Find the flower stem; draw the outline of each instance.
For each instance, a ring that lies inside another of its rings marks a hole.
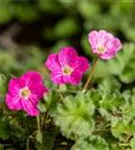
[[[29,145],[30,139],[28,135],[26,146],[26,150],[30,150]]]
[[[87,80],[83,88],[83,92],[86,88],[87,90],[87,88],[91,81],[94,71],[98,61],[98,57],[97,56],[94,60],[94,62],[92,66],[91,71],[88,78],[87,79]]]
[[[35,118],[37,118],[37,128],[40,132],[41,131],[40,122],[40,116],[39,115]]]
[[[41,131],[40,120],[40,116],[38,114],[37,119],[37,127],[38,131],[37,129],[36,139],[38,143],[42,144],[43,138],[43,136]]]

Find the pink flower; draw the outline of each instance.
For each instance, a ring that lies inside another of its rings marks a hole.
[[[93,31],[89,33],[89,36],[88,34],[90,45],[91,43],[92,52],[96,54],[102,59],[110,59],[116,55],[117,51],[119,51],[122,47],[122,45],[119,39],[115,37],[111,34],[103,30],[98,31],[100,32],[96,31]]]
[[[43,85],[41,76],[38,72],[32,71],[30,71],[26,73],[19,78],[14,78],[10,80],[8,88],[8,92],[6,96],[6,103],[9,109],[14,110],[24,110],[28,115],[32,116],[36,116],[39,114],[39,110],[37,108],[38,103],[42,97],[43,97],[44,93],[48,92],[48,89]]]
[[[77,53],[73,47],[65,47],[61,49],[61,51],[57,54],[51,54],[49,55],[47,60],[45,64],[48,69],[52,72],[51,74],[51,78],[54,83],[59,84],[71,84],[75,85],[80,83],[83,73],[87,71],[89,67],[89,63],[87,59],[85,57],[79,56],[78,57]]]

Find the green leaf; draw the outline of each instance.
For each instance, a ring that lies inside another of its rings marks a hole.
[[[6,93],[6,81],[7,81],[6,77],[2,74],[0,74],[0,97]]]
[[[135,135],[133,135],[132,139],[130,141],[130,145],[132,149],[133,150],[134,150],[135,146]]]
[[[87,92],[87,93],[89,97],[92,101],[96,107],[97,108],[101,107],[100,106],[100,102],[102,99],[102,91],[100,90],[91,89],[91,90]]]
[[[60,93],[59,93],[56,91],[53,90],[44,96],[45,106],[46,109],[52,117],[54,115],[56,114],[57,104],[62,101],[61,96],[60,98]]]
[[[97,109],[98,107],[100,112],[101,108],[103,110],[107,113],[108,111],[108,113],[111,112],[118,110],[119,110],[123,107],[125,106],[126,102],[126,100],[123,94],[123,93],[108,91],[110,90],[96,90],[92,89],[92,90],[87,92],[87,93],[89,96],[89,97],[96,106]],[[104,116],[102,113],[101,114]]]
[[[43,140],[42,144],[38,143],[36,143],[36,146],[37,150],[52,150],[53,148],[54,143],[54,139],[56,135],[56,131],[55,130],[49,131],[51,132],[47,131],[43,132]]]
[[[128,122],[127,120],[127,122],[123,119],[122,118],[118,118],[117,122],[114,124],[113,121],[115,120],[112,120],[111,133],[112,131],[113,136],[121,140],[125,140],[127,136],[127,135],[132,134],[134,134],[135,132],[135,125],[134,121],[132,122]]]
[[[100,82],[98,86],[100,90],[104,90],[115,91],[113,92],[120,90],[121,86],[120,82],[115,78],[111,76],[109,77],[108,77],[104,79]]]
[[[71,149],[72,150],[109,150],[108,146],[104,139],[98,136],[88,136],[90,137],[78,139]]]
[[[94,113],[95,108],[88,94],[86,94],[79,92],[75,97],[73,96],[68,96],[63,99],[63,103],[58,105],[57,108],[56,113],[54,116],[54,120],[57,126],[59,126],[62,133],[64,135],[69,138],[74,139],[79,138],[77,137],[88,135],[93,131],[94,123],[92,117],[92,116]]]
[[[39,130],[37,130],[36,133],[36,141],[41,144],[42,144],[43,140],[43,136],[41,131]]]
[[[117,145],[119,144],[111,144],[110,149],[108,150],[121,150],[121,148]]]
[[[39,108],[40,112],[45,113],[46,111],[46,107],[44,103],[40,101],[38,105],[38,110]]]
[[[102,99],[100,102],[100,106],[106,109],[106,110],[115,111],[119,109],[123,106],[124,106],[125,102],[125,98],[121,95],[123,94],[118,93],[104,92]]]
[[[111,74],[107,66],[107,62],[105,62],[101,60],[99,60],[96,66],[96,68],[94,72],[94,78],[99,79],[103,79],[107,77],[112,75],[112,72]]]
[[[0,138],[5,139],[3,140],[8,139],[9,135],[9,130],[10,132],[8,121],[2,118],[0,120]]]
[[[133,91],[128,91],[123,94],[126,95],[126,99],[127,97],[126,102],[125,108],[124,106],[122,110],[124,116],[127,116],[129,118],[134,119],[135,115],[135,92],[133,88]]]

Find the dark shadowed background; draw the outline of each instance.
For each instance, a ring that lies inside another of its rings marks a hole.
[[[90,31],[94,29],[104,29],[111,32],[120,38],[123,42],[127,41],[134,42],[135,40],[135,21],[133,18],[135,14],[135,5],[134,1],[130,0],[66,0],[1,0],[0,3],[0,71],[6,73],[6,72],[15,74],[16,73],[21,73],[20,70],[24,72],[30,68],[39,70],[39,66],[44,62],[48,52],[54,52],[58,51],[61,47],[71,45],[75,47],[79,53],[90,57],[90,45],[89,47],[87,36]]]

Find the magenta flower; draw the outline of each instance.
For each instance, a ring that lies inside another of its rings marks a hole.
[[[24,110],[28,115],[32,116],[36,116],[39,114],[39,110],[37,108],[38,103],[45,93],[48,92],[48,89],[43,85],[41,76],[38,72],[32,71],[30,71],[26,73],[19,78],[14,78],[10,80],[8,88],[8,92],[6,96],[6,103],[9,109],[14,110]]]
[[[116,55],[117,51],[119,51],[122,47],[122,45],[119,39],[115,37],[111,34],[103,30],[98,31],[100,32],[97,31],[93,31],[89,33],[88,38],[89,36],[89,40],[92,50],[92,52],[96,54],[102,59],[110,59]]]
[[[45,64],[48,69],[52,72],[51,74],[51,78],[54,83],[59,84],[71,84],[75,85],[80,83],[83,73],[87,71],[89,67],[89,63],[87,59],[85,57],[79,56],[78,57],[77,53],[74,48],[70,47],[65,47],[61,49],[61,51],[57,54],[51,54],[49,55]]]

